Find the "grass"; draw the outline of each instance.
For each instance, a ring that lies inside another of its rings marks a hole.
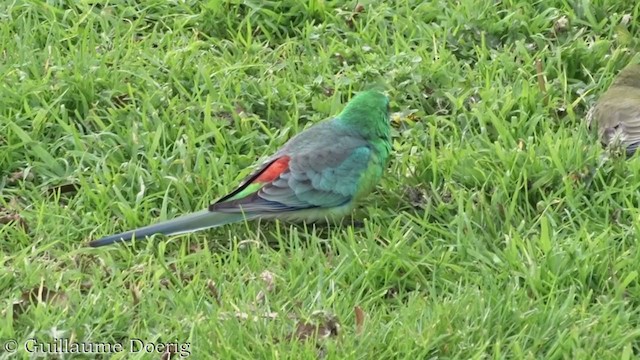
[[[358,6],[353,1],[214,1],[80,2],[16,0],[0,4],[0,205],[6,225],[0,227],[0,291],[2,298],[0,341],[51,343],[56,337],[83,343],[123,343],[126,350],[109,355],[77,355],[71,358],[159,359],[164,351],[129,353],[130,338],[153,343],[190,343],[187,354],[196,359],[319,358],[335,359],[404,358],[627,359],[640,356],[639,197],[640,161],[614,159],[597,168],[603,151],[585,125],[585,113],[621,67],[637,60],[640,6],[631,1],[596,0],[570,1],[367,1]],[[237,185],[253,163],[308,126],[337,113],[353,93],[382,82],[387,86],[393,111],[416,111],[394,129],[394,156],[379,187],[358,210],[364,227],[339,226],[327,229],[264,223],[237,224],[189,235],[96,249],[83,247],[91,239],[202,208]],[[297,341],[306,322],[325,328],[331,316],[340,325],[337,334]],[[0,351],[0,358],[30,358],[24,348],[15,355]],[[361,309],[365,321],[355,319]]]

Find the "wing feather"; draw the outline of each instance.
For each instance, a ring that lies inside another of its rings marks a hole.
[[[320,169],[312,156],[290,157],[290,167],[272,181],[264,184],[257,192],[244,198],[215,203],[215,211],[234,212],[273,212],[290,211],[317,208],[329,208],[343,205],[351,201],[356,192],[359,179],[366,169],[371,155],[371,150],[366,146],[360,146],[356,148],[345,147],[339,152],[332,150],[321,151],[318,157],[324,159],[324,168]],[[329,156],[333,157],[330,161],[324,158]]]

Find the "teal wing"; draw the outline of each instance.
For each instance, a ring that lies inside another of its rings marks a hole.
[[[365,141],[338,141],[331,146],[300,154],[280,154],[289,157],[287,168],[271,181],[261,186],[259,190],[244,198],[225,201],[216,203],[211,206],[211,211],[228,212],[263,213],[284,212],[308,209],[331,208],[345,205],[351,201],[357,192],[360,179],[367,169],[372,153]]]

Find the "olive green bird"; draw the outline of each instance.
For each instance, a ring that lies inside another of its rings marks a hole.
[[[319,123],[294,136],[273,155],[257,166],[254,172],[244,179],[238,187],[203,210],[137,229],[109,236],[90,242],[90,246],[96,247],[148,237],[155,234],[174,235],[183,234],[245,220],[262,219],[280,219],[286,221],[301,221],[308,222],[337,220],[349,214],[359,200],[372,191],[382,176],[391,152],[389,110],[389,99],[378,91],[366,91],[355,96],[337,116]]]
[[[627,157],[632,156],[640,144],[640,65],[635,64],[628,66],[619,73],[609,88],[599,98],[589,117],[590,128],[594,121],[597,126],[599,139],[603,146],[609,148],[615,148],[620,147],[625,150]]]

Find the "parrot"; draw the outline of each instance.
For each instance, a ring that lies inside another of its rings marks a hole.
[[[588,115],[588,121],[590,129],[594,119],[597,125],[599,139],[603,147],[608,148],[622,147],[625,151],[627,158],[632,156],[640,144],[640,64],[632,64],[623,69],[614,80],[612,84],[598,99],[595,106]]]
[[[391,153],[390,101],[386,95],[376,90],[361,91],[351,99],[337,116],[318,122],[289,139],[282,147],[255,167],[253,172],[241,181],[239,186],[210,205],[205,209],[136,229],[90,241],[89,246],[98,247],[116,243],[129,242],[132,238],[141,239],[157,234],[169,236],[184,234],[237,222],[259,219],[305,222],[335,221],[347,216],[359,201],[376,187],[384,172]]]

